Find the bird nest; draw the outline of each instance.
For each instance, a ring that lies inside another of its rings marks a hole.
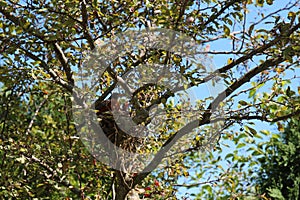
[[[144,142],[144,138],[140,137],[136,137],[129,133],[134,132],[136,133],[139,130],[132,130],[128,129],[127,131],[124,131],[124,127],[120,127],[123,125],[126,126],[126,122],[123,122],[123,124],[120,124],[119,117],[122,117],[122,112],[120,111],[119,110],[117,114],[113,114],[113,112],[111,100],[106,100],[95,106],[97,113],[96,113],[98,118],[99,124],[105,135],[111,143],[111,145],[113,145],[127,151],[128,152],[136,152],[141,147]]]

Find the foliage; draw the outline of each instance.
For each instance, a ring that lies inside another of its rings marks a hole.
[[[290,120],[281,137],[275,137],[270,140],[265,146],[264,150],[264,155],[258,160],[261,164],[261,170],[259,174],[259,178],[258,183],[260,186],[260,191],[275,199],[299,199],[300,190],[299,189],[299,179],[300,175],[299,168],[299,155],[300,145],[299,147],[300,134],[299,117],[295,117]]]
[[[126,195],[152,199],[176,199],[176,192],[180,187],[189,188],[205,185],[200,191],[199,198],[204,195],[209,200],[217,197],[234,198],[259,195],[256,190],[245,185],[249,177],[243,170],[246,163],[250,162],[250,166],[256,166],[256,162],[251,156],[263,155],[260,144],[253,142],[266,132],[259,132],[253,123],[253,119],[276,124],[279,130],[283,129],[284,121],[300,113],[300,105],[296,98],[300,90],[294,84],[299,78],[297,74],[300,52],[299,11],[297,1],[291,1],[279,6],[272,0],[232,0],[226,1],[208,0],[132,1],[50,0],[46,1],[0,0],[0,80],[1,84],[0,131],[0,197],[7,199],[19,198],[78,199],[125,199]],[[147,125],[150,117],[149,110],[156,104],[165,110],[164,116],[167,120],[153,136],[149,138],[141,153],[160,153],[167,157],[155,156],[150,172],[135,174],[111,169],[98,161],[89,153],[78,136],[73,117],[71,101],[73,97],[75,84],[79,69],[84,68],[84,59],[86,54],[117,35],[128,30],[143,30],[165,28],[183,33],[193,38],[199,46],[199,56],[193,64],[173,52],[152,49],[142,46],[140,51],[126,52],[114,60],[100,77],[97,86],[100,90],[95,101],[101,104],[109,98],[118,81],[122,80],[127,72],[136,68],[141,64],[168,63],[189,82],[183,89],[191,88],[197,89],[208,84],[215,85],[222,83],[225,87],[220,93],[199,98],[196,103],[183,102],[194,111],[183,117],[179,114],[183,105],[174,102],[176,95],[157,85],[144,86],[132,97],[130,114],[137,123]],[[166,147],[171,141],[179,143],[188,139],[192,141],[173,157],[166,154]],[[218,63],[216,69],[209,71],[212,55],[224,59],[223,64]],[[226,141],[232,141],[236,148],[223,156],[226,146]],[[223,50],[216,50],[212,48],[215,43],[228,44]],[[187,177],[192,185],[178,184],[182,177]],[[222,158],[232,166],[229,170],[221,164]],[[213,112],[215,107],[222,111],[222,117]],[[275,7],[274,12],[265,15],[264,11]],[[242,155],[243,147],[253,155]],[[210,147],[214,147],[214,151],[204,155]],[[216,125],[216,121],[223,121],[222,127]],[[216,183],[220,183],[218,187],[219,191],[213,189]],[[158,166],[158,163],[169,163],[165,166]],[[188,126],[187,121],[198,126]],[[255,13],[255,19],[250,13]],[[232,62],[226,62],[232,57]],[[193,169],[200,169],[196,173]]]

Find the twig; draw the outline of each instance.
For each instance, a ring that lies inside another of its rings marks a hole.
[[[72,77],[72,73],[71,69],[68,64],[68,60],[65,55],[63,51],[57,42],[55,42],[53,46],[54,46],[54,50],[60,62],[61,63],[65,73],[66,73],[67,79],[70,83],[74,84],[74,81]]]
[[[93,40],[92,36],[89,31],[88,28],[88,15],[86,5],[86,0],[82,0],[81,5],[82,21],[83,31],[84,29],[84,34],[92,50],[95,48],[94,40]]]
[[[68,188],[79,197],[81,197],[81,190],[77,188],[76,188],[68,182],[69,181],[63,180],[58,176],[57,171],[52,168],[47,164],[41,160],[34,156],[33,155],[30,157],[23,155],[27,160],[32,161],[37,163],[42,167],[46,169],[47,171],[51,173],[54,178],[55,178],[57,182],[63,185]]]
[[[42,102],[41,100],[41,102],[37,108],[33,116],[32,117],[30,122],[26,130],[25,135],[31,134],[30,133],[31,129],[36,118],[36,117],[38,114],[43,105],[45,104],[48,99],[48,96],[44,98]]]

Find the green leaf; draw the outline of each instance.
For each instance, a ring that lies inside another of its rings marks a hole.
[[[230,153],[225,156],[225,160],[229,158],[235,156],[231,153]]]
[[[40,187],[46,185],[43,183],[39,183],[41,184],[37,184],[37,187]]]
[[[280,135],[276,134],[272,134],[272,138],[275,139],[279,139],[280,137]]]
[[[254,156],[264,155],[262,154],[264,153],[260,150],[254,150],[252,154]]]
[[[16,32],[19,36],[23,31],[23,29],[19,28],[17,30],[16,28]]]
[[[245,128],[249,130],[252,135],[251,136],[258,134],[256,133],[258,132],[254,129],[248,126],[245,126]]]
[[[264,0],[256,0],[256,5],[257,5],[261,7],[263,6],[264,2]]]
[[[269,195],[277,200],[285,200],[285,199],[282,194],[280,190],[277,188],[271,188],[267,189],[269,191]]]
[[[241,99],[238,103],[243,106],[249,105],[248,104],[246,101],[242,100]]]
[[[266,2],[268,5],[272,5],[274,0],[266,0]]]
[[[298,45],[296,45],[291,48],[295,51],[300,51],[300,46]]]
[[[288,15],[288,19],[292,20],[291,21],[295,19],[296,15],[294,12],[289,12]]]
[[[253,24],[249,27],[248,34],[251,35],[252,34],[255,24]]]
[[[5,7],[7,4],[7,2],[5,1],[0,1],[0,6],[1,6]]]
[[[254,96],[256,92],[256,88],[254,88],[250,90],[248,98],[250,98]]]
[[[42,13],[48,12],[48,9],[46,8],[42,8],[38,10],[37,9],[37,13],[41,14]]]
[[[230,35],[230,31],[229,26],[228,28],[225,24],[223,27],[223,28],[225,35],[228,36]]]
[[[247,145],[244,143],[239,143],[236,148],[241,148]]]
[[[259,132],[263,133],[262,134],[267,136],[270,135],[270,131],[266,130],[263,130]]]
[[[24,155],[20,156],[22,157],[16,158],[17,161],[23,164],[25,163],[26,159]]]
[[[259,134],[254,134],[255,139],[256,138],[263,139],[263,137]]]

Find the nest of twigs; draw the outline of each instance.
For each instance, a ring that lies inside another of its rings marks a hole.
[[[135,137],[130,134],[130,132],[124,132],[120,126],[121,125],[116,122],[116,115],[113,115],[112,107],[111,102],[110,100],[107,100],[95,105],[96,113],[98,118],[99,124],[104,133],[111,143],[111,145],[113,145],[127,151],[128,152],[136,152],[139,146],[140,147],[143,143],[143,138],[139,137]],[[120,111],[118,114],[122,114]]]

